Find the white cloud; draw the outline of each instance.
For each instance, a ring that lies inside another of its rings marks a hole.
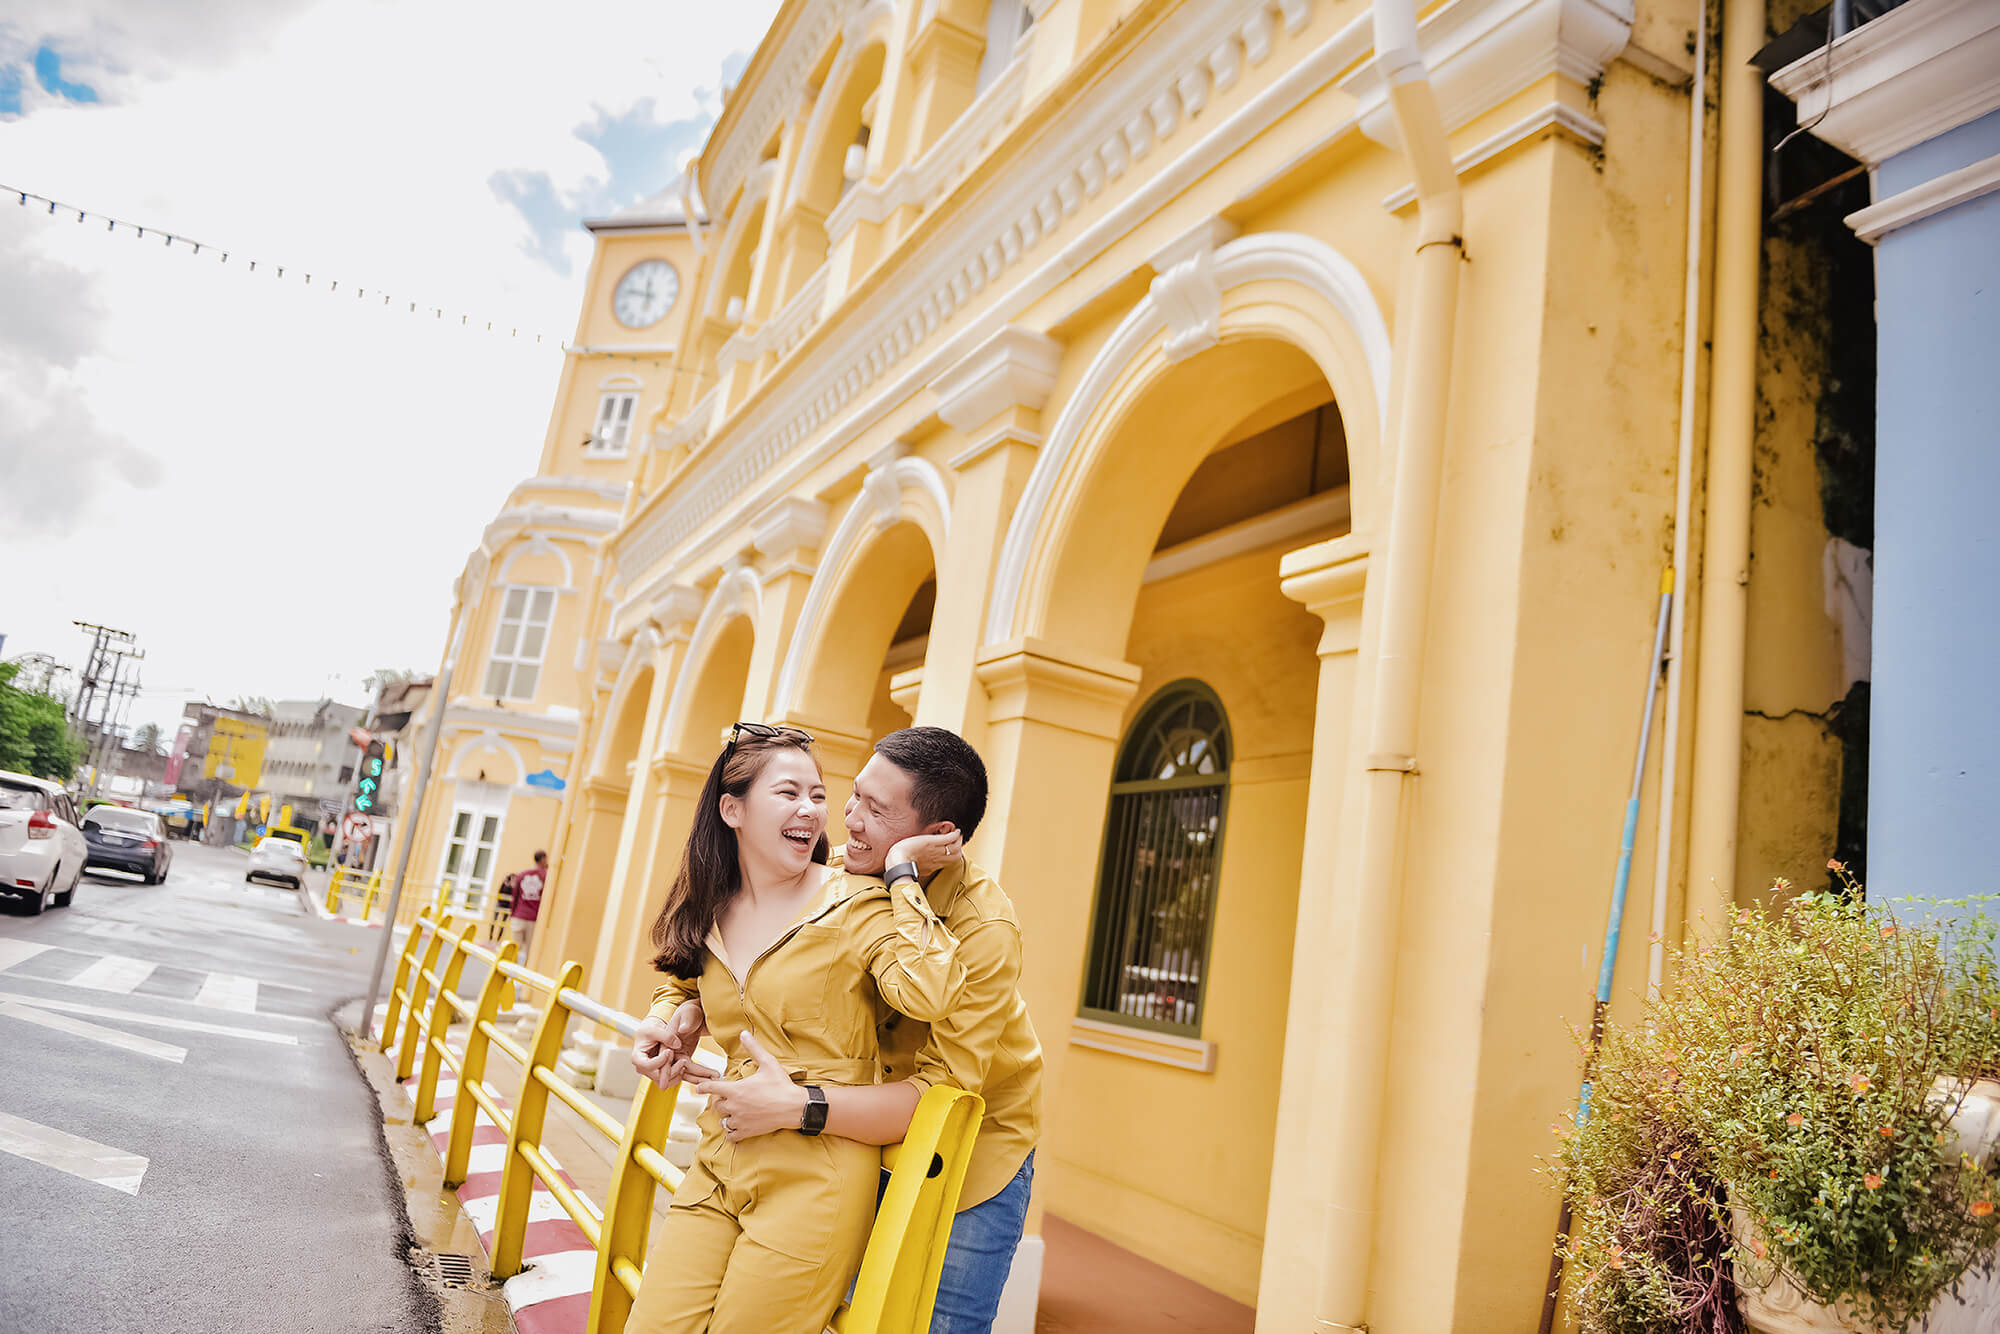
[[[441,651],[450,581],[510,487],[537,467],[561,354],[407,312],[411,299],[562,336],[574,328],[582,263],[559,275],[536,228],[492,187],[502,173],[544,176],[559,200],[624,202],[661,188],[679,164],[667,161],[613,161],[577,131],[636,115],[660,126],[708,110],[726,57],[757,42],[776,0],[714,5],[355,4],[312,5],[82,6],[15,11],[0,32],[0,64],[51,42],[63,52],[63,78],[99,89],[95,107],[32,97],[0,130],[5,183],[227,247],[229,261],[0,200],[0,568],[9,572],[0,621],[7,655],[39,650],[76,663],[84,644],[71,619],[107,622],[139,635],[149,691],[131,720],[173,723],[187,694],[360,697],[360,679],[376,666],[433,667]],[[588,238],[574,230],[562,244],[574,261],[588,254]]]

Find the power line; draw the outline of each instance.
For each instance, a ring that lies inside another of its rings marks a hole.
[[[205,253],[220,266],[227,265],[234,254],[239,268],[256,275],[261,267],[275,281],[301,281],[304,286],[314,286],[315,270],[248,257],[223,246],[164,229],[93,211],[18,187],[0,183],[0,200],[7,194],[17,195],[17,207],[44,206],[49,217],[74,215],[77,223],[103,221],[107,235],[123,230],[142,240],[156,235],[169,250],[177,245],[197,258]],[[504,330],[508,340],[559,347],[563,352],[664,366],[661,355],[623,353],[574,344],[558,335],[549,334],[502,319],[485,319],[466,312],[393,295],[378,286],[370,287],[349,282],[348,287],[359,301],[381,312],[429,315],[434,323],[450,323],[448,317],[455,317],[457,329],[495,334]],[[343,281],[317,270],[321,288],[331,295],[339,293]],[[700,371],[669,367],[670,374],[706,378]],[[380,298],[379,304],[368,299],[371,292]]]

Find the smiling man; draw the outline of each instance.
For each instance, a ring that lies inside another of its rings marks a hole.
[[[992,878],[960,856],[936,870],[917,869],[932,907],[957,941],[968,977],[961,1002],[949,1019],[927,1026],[878,1004],[878,1033],[885,1083],[870,1087],[826,1087],[824,1133],[883,1145],[901,1140],[923,1090],[944,1083],[982,1095],[985,1105],[939,1282],[930,1334],[987,1334],[993,1323],[1023,1230],[1040,1130],[1042,1055],[1020,990],[1021,936],[1012,903]],[[989,785],[983,763],[974,748],[950,730],[914,726],[885,736],[856,778],[846,813],[845,871],[892,880],[912,871],[886,865],[887,854],[901,841],[927,835],[972,836],[985,812]],[[797,1133],[806,1122],[806,1095],[773,1061],[740,1080],[699,1082],[696,1088],[718,1101],[739,1139],[766,1133]],[[682,1032],[666,1040],[691,1051],[700,1018],[689,1014]]]

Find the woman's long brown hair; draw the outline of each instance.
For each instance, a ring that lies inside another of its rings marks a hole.
[[[796,736],[758,737],[745,734],[724,750],[712,767],[698,799],[692,827],[677,874],[650,934],[657,952],[653,967],[674,977],[698,977],[704,961],[706,936],[742,887],[737,833],[721,818],[720,801],[723,794],[744,798],[774,753],[782,749],[801,750],[819,764],[812,745]],[[829,857],[829,841],[823,832],[815,847],[812,861],[824,865]]]

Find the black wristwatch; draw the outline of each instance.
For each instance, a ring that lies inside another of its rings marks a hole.
[[[808,1100],[803,1112],[799,1133],[809,1136],[816,1136],[822,1133],[827,1122],[828,1106],[823,1089],[816,1085],[808,1084],[803,1086],[808,1096]]]
[[[896,883],[900,879],[907,878],[921,882],[918,866],[914,861],[907,861],[888,867],[884,873],[884,885]]]

